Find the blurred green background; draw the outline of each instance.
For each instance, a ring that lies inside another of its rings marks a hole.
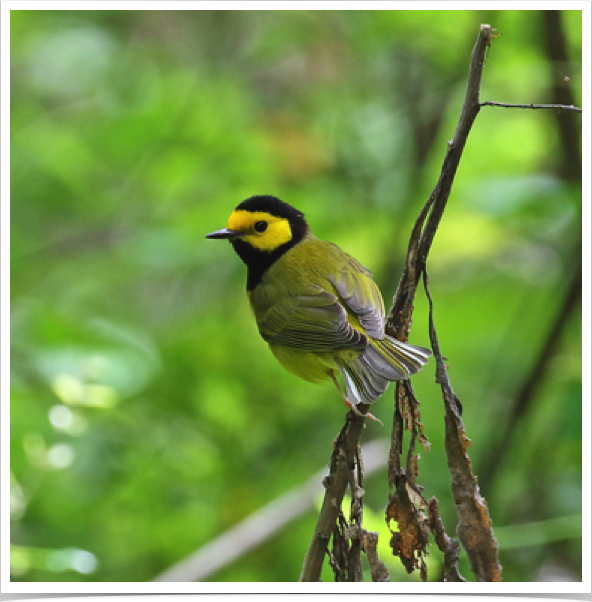
[[[304,383],[282,370],[259,336],[245,297],[245,268],[226,243],[207,241],[204,234],[224,226],[233,207],[252,194],[274,194],[304,211],[316,235],[339,244],[372,270],[390,307],[414,220],[434,185],[460,113],[469,61],[480,23],[489,23],[503,35],[493,41],[484,71],[481,99],[516,103],[556,102],[567,92],[581,106],[581,12],[504,11],[11,11],[11,503],[12,579],[26,581],[148,581],[326,466],[346,410],[332,387]],[[454,389],[463,403],[472,461],[493,520],[506,581],[581,581],[581,311],[579,301],[562,310],[578,265],[581,225],[580,114],[485,107],[476,119],[428,264],[436,325]],[[213,581],[296,581],[318,514],[313,508],[260,546],[207,578]],[[456,521],[443,445],[443,406],[432,363],[414,381],[431,450],[421,456],[419,481],[426,497],[437,496],[447,532],[454,536]],[[388,531],[382,521],[388,491],[386,467],[365,481],[367,527],[381,530],[381,553],[393,580],[419,581],[388,556]],[[368,424],[362,442],[389,438],[394,387],[371,410],[387,425]],[[419,291],[410,342],[427,346],[427,303]],[[542,369],[534,369],[559,314],[567,315]],[[433,543],[429,560],[430,579],[437,580],[442,557]],[[521,412],[515,407],[529,378],[535,384]],[[559,27],[565,38],[565,56],[553,33]],[[463,553],[460,572],[474,580]],[[322,580],[333,579],[327,566]]]

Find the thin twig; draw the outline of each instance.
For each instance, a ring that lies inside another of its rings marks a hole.
[[[428,521],[423,512],[424,501],[416,481],[417,459],[413,454],[415,439],[419,431],[422,443],[427,447],[427,440],[421,429],[418,401],[408,383],[397,383],[388,470],[390,490],[395,487],[394,493],[389,493],[386,515],[387,525],[392,520],[397,522],[399,531],[394,532],[390,543],[394,554],[399,557],[408,572],[420,568],[422,579],[427,580],[424,560],[429,533]],[[455,173],[471,126],[479,110],[479,89],[485,48],[491,34],[491,26],[483,25],[472,58],[467,92],[460,119],[453,139],[450,143],[438,181],[417,219],[409,241],[406,266],[394,297],[387,319],[386,332],[405,342],[410,330],[414,298],[420,276],[425,267],[427,256],[450,192]],[[412,436],[405,469],[401,466],[402,442],[405,428],[411,430]]]
[[[363,538],[364,550],[367,557],[371,573],[372,582],[390,582],[388,571],[385,565],[379,558],[377,553],[378,533],[364,531]]]
[[[448,536],[445,531],[442,521],[439,515],[438,501],[434,496],[429,502],[430,529],[434,535],[437,546],[444,555],[444,564],[442,568],[442,576],[441,580],[445,582],[464,582],[466,581],[459,572],[458,567],[460,551],[460,546],[458,541]]]
[[[433,198],[431,211],[421,238],[418,253],[418,261],[415,273],[416,278],[415,282],[416,286],[423,271],[430,248],[449,197],[456,172],[470,131],[480,109],[479,98],[482,74],[486,48],[490,43],[492,29],[490,25],[482,24],[478,37],[472,53],[465,97],[459,120],[453,138],[449,143],[447,152],[441,170],[441,174],[432,194]]]
[[[429,303],[429,327],[431,344],[436,362],[436,380],[441,387],[445,406],[445,445],[449,469],[451,476],[451,488],[457,511],[458,521],[458,535],[470,561],[472,570],[479,582],[501,582],[501,566],[498,561],[498,544],[493,534],[492,524],[485,499],[481,496],[476,477],[473,475],[471,462],[466,451],[471,443],[466,434],[461,417],[462,407],[458,398],[452,388],[440,349],[433,318],[433,303],[429,290],[427,272],[423,272],[425,292]]]
[[[457,511],[459,537],[468,554],[472,570],[479,581],[501,581],[501,568],[497,559],[497,542],[494,538],[486,502],[480,495],[476,479],[472,473],[470,460],[466,452],[470,442],[466,435],[461,417],[462,407],[451,386],[439,346],[433,319],[433,304],[429,293],[427,274],[425,270],[427,256],[451,191],[452,184],[470,131],[481,107],[479,100],[482,73],[486,50],[491,43],[492,29],[490,25],[482,25],[472,54],[465,99],[457,127],[444,161],[440,178],[435,188],[436,196],[421,239],[416,276],[423,274],[425,291],[429,302],[430,338],[436,364],[436,380],[441,386],[445,407],[445,445],[451,478],[451,485]]]
[[[507,108],[534,109],[542,109],[569,110],[582,113],[582,109],[573,105],[551,104],[519,104],[503,103],[491,101],[480,102],[480,107],[487,106],[491,106]]]
[[[459,517],[459,534],[471,560],[472,567],[478,579],[484,581],[498,581],[501,577],[501,568],[497,562],[497,543],[493,537],[490,520],[485,502],[481,497],[466,452],[469,442],[460,418],[461,406],[450,385],[439,348],[433,321],[433,309],[425,272],[427,257],[444,211],[469,133],[481,106],[479,100],[481,80],[486,49],[491,44],[492,28],[488,25],[481,25],[478,38],[472,53],[465,99],[455,133],[449,144],[439,178],[417,221],[409,243],[407,266],[398,287],[389,316],[391,330],[404,335],[408,333],[416,288],[422,273],[430,307],[430,337],[437,365],[436,369],[437,381],[441,384],[445,405],[446,450],[451,472],[451,480]],[[418,462],[411,463],[413,434],[405,470],[402,468],[399,456],[402,452],[402,437],[405,424],[415,434],[416,419],[419,424],[419,412],[415,404],[413,415],[405,411],[402,404],[403,396],[415,399],[411,391],[404,393],[403,383],[398,383],[389,462],[389,483],[396,486],[395,494],[390,494],[387,510],[387,522],[393,519],[398,522],[399,532],[395,533],[391,542],[394,554],[399,556],[408,571],[419,568],[423,579],[427,578],[423,556],[430,527],[439,529],[438,535],[442,541],[443,525],[436,521],[429,522],[421,510],[425,502],[415,481]],[[474,509],[481,511],[481,522],[475,521]],[[475,541],[471,542],[470,535],[475,535]],[[475,547],[475,542],[484,548]]]
[[[355,470],[352,470],[350,486],[351,496],[350,523],[348,531],[348,537],[350,540],[350,550],[348,558],[348,581],[363,581],[362,577],[361,562],[362,539],[363,533],[362,525],[363,509],[363,466],[361,458],[361,450],[359,444],[355,454]]]

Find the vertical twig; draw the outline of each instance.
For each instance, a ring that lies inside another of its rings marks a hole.
[[[368,561],[371,573],[372,582],[389,582],[390,580],[387,569],[383,562],[379,559],[376,551],[378,540],[378,533],[364,531],[363,540],[364,548]]]
[[[470,560],[472,570],[479,581],[495,582],[501,580],[501,568],[497,556],[498,544],[493,534],[492,525],[485,499],[481,496],[476,477],[473,475],[471,462],[466,452],[471,443],[466,434],[461,417],[462,407],[451,386],[441,352],[433,320],[433,303],[429,291],[427,273],[424,271],[424,285],[429,304],[429,322],[430,338],[437,365],[436,370],[436,380],[441,386],[445,404],[445,444],[449,468],[451,475],[451,486],[458,517],[458,534]]]
[[[446,533],[442,522],[439,515],[438,502],[434,496],[429,502],[429,509],[430,529],[434,535],[437,546],[444,555],[444,562],[441,581],[448,582],[464,582],[466,581],[459,572],[458,566],[460,551],[460,546],[457,540],[450,538]]]
[[[363,467],[361,457],[361,451],[359,443],[355,455],[355,465],[351,475],[350,489],[351,494],[350,524],[347,530],[347,535],[350,542],[350,552],[348,558],[348,581],[353,582],[362,581],[361,556],[363,532],[362,526],[363,506],[363,498],[364,494],[363,485]]]
[[[305,557],[299,581],[316,582],[320,579],[323,561],[328,549],[328,545],[339,515],[344,495],[350,480],[351,471],[354,466],[355,457],[362,428],[364,424],[364,417],[356,415],[352,412],[348,412],[346,422],[336,440],[331,460],[330,473],[324,482],[326,489],[321,509],[313,537]]]
[[[491,42],[492,27],[482,24],[472,54],[465,99],[455,133],[449,144],[439,178],[417,221],[410,240],[406,268],[394,298],[389,317],[389,329],[405,341],[410,328],[415,293],[420,276],[425,274],[427,257],[446,205],[469,132],[480,109],[479,95],[485,52]],[[470,557],[472,569],[480,581],[497,581],[501,579],[501,568],[497,561],[497,543],[493,537],[487,507],[479,492],[466,451],[469,441],[466,437],[460,416],[461,406],[450,385],[439,349],[433,321],[432,303],[426,280],[425,286],[430,304],[430,337],[437,365],[437,381],[441,384],[445,405],[446,448],[453,492],[459,519],[459,536]],[[387,510],[387,521],[396,520],[400,528],[391,541],[394,554],[399,555],[408,572],[419,567],[425,580],[425,565],[422,557],[430,528],[437,531],[438,538],[450,558],[454,556],[455,541],[445,535],[441,521],[433,519],[429,521],[423,512],[425,502],[416,483],[417,461],[411,462],[415,439],[412,434],[406,468],[401,468],[402,438],[404,426],[416,434],[417,422],[421,425],[416,399],[410,390],[403,392],[403,384],[398,382],[389,463],[389,484],[397,486],[394,495],[390,495]],[[414,406],[414,414],[405,418],[403,409],[407,403]]]

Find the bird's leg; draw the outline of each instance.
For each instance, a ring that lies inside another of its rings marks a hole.
[[[342,399],[344,403],[352,412],[358,416],[362,417],[366,417],[376,422],[377,422],[383,426],[382,422],[372,414],[368,412],[369,413],[364,414],[357,409],[356,405],[349,401],[341,389],[333,371],[331,371],[330,376],[338,390]]]

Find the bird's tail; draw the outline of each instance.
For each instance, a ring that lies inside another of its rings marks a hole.
[[[359,403],[370,404],[385,391],[390,381],[404,380],[416,373],[426,364],[432,352],[425,348],[403,343],[387,335],[383,340],[370,339],[368,347],[354,359],[339,359],[338,364],[346,384],[348,400],[356,405]]]

